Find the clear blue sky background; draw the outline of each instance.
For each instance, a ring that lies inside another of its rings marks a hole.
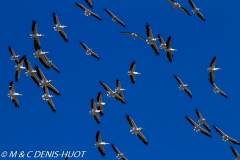
[[[1,138],[0,151],[9,151],[14,150],[26,152],[30,150],[69,151],[86,150],[84,159],[93,160],[99,159],[111,160],[115,159],[116,154],[109,145],[105,146],[106,156],[102,157],[94,146],[97,129],[101,131],[103,141],[114,143],[126,156],[130,160],[151,160],[162,159],[171,160],[176,159],[193,160],[233,159],[235,158],[230,149],[231,142],[223,142],[221,137],[211,126],[215,125],[234,138],[240,141],[239,110],[239,83],[240,79],[239,72],[240,24],[237,18],[239,14],[238,7],[240,2],[229,3],[210,1],[206,2],[195,0],[196,5],[202,9],[206,22],[202,21],[196,14],[189,16],[179,10],[170,11],[172,6],[167,0],[159,1],[152,0],[144,1],[102,1],[92,0],[95,11],[104,21],[99,21],[93,17],[86,17],[83,11],[75,5],[75,1],[19,1],[9,0],[0,2],[0,31],[1,39],[0,47],[2,58],[0,65],[1,71],[0,140]],[[14,67],[15,62],[10,60],[8,45],[12,47],[18,55],[26,54],[33,67],[36,63],[48,79],[54,80],[53,85],[61,92],[61,96],[57,97],[51,92],[57,112],[54,114],[46,102],[42,100],[43,90],[37,87],[30,77],[24,76],[24,70],[18,83],[14,82],[16,91],[23,94],[23,97],[18,97],[20,108],[16,108],[7,96],[9,82],[14,80],[15,71]],[[118,33],[121,31],[131,31],[147,38],[145,26],[148,22],[155,37],[160,33],[166,42],[167,36],[172,35],[172,47],[178,49],[174,54],[172,64],[167,60],[166,53],[161,49],[160,56],[156,56],[151,47],[138,39],[134,40],[129,36]],[[42,50],[50,52],[48,56],[60,70],[60,74],[51,69],[45,69],[39,61],[33,57],[34,50],[33,41],[29,36],[33,19],[37,21],[38,32],[47,35],[40,38]],[[90,98],[96,99],[98,91],[103,92],[103,100],[109,104],[105,108],[105,114],[101,119],[99,126],[90,114]],[[100,85],[99,80],[114,88],[117,77],[121,81],[122,87],[127,89],[124,93],[127,106],[112,98],[107,98],[106,93]],[[211,128],[212,139],[199,132],[195,133],[190,123],[185,119],[186,115],[197,121],[196,108],[203,114]],[[207,69],[214,55],[217,57],[217,64],[222,70],[216,72],[215,83],[230,97],[226,99],[220,95],[213,92],[213,88],[208,81],[208,74]],[[143,132],[150,144],[146,147],[137,136],[129,133],[130,127],[125,117],[126,113],[130,115],[138,126],[145,128]],[[58,33],[53,30],[54,24],[51,12],[58,14],[61,24],[69,26],[65,30],[70,43],[65,43]],[[172,75],[178,75],[188,85],[193,94],[193,99],[189,98],[185,92],[178,89],[179,85]],[[137,65],[135,69],[143,74],[137,76],[136,84],[132,84],[127,73],[131,63],[135,60]],[[85,54],[85,50],[79,45],[79,41],[84,42],[100,56],[100,61]],[[117,23],[113,23],[109,15],[103,9],[108,8],[126,24],[126,29]],[[187,0],[178,0],[190,13],[191,7]],[[84,0],[80,0],[76,2],[87,6]],[[234,148],[240,151],[239,147],[233,144]]]

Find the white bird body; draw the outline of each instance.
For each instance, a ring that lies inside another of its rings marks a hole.
[[[40,49],[36,51],[37,52],[33,54],[34,56],[34,58],[40,57],[44,55],[50,53],[48,52],[44,52]]]

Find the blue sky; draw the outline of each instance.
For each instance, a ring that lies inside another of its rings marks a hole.
[[[2,53],[1,74],[1,90],[0,123],[1,129],[0,136],[1,140],[0,151],[58,151],[87,151],[83,159],[99,159],[112,160],[117,156],[110,146],[105,146],[106,156],[102,157],[94,146],[96,131],[100,130],[103,141],[115,144],[125,155],[129,160],[144,159],[192,159],[196,160],[205,159],[235,159],[230,149],[230,144],[240,152],[239,147],[229,142],[223,142],[221,136],[211,127],[215,125],[234,138],[240,141],[240,128],[237,124],[239,119],[239,85],[240,77],[237,72],[240,67],[239,61],[240,24],[236,19],[240,2],[231,3],[194,0],[195,4],[202,9],[206,22],[202,21],[197,15],[188,16],[179,10],[170,11],[173,6],[166,0],[157,2],[153,0],[143,1],[101,1],[93,0],[93,11],[103,18],[102,22],[90,16],[86,17],[83,11],[73,3],[77,2],[86,6],[85,0],[73,1],[33,1],[27,0],[23,2],[10,0],[1,2],[0,9],[0,26],[1,40],[0,49]],[[16,108],[7,96],[9,82],[14,80],[15,71],[14,67],[15,62],[10,60],[10,56],[7,46],[11,46],[17,54],[26,56],[33,66],[37,64],[47,78],[54,80],[53,85],[62,93],[59,98],[51,92],[57,112],[53,113],[47,103],[42,100],[43,90],[37,87],[30,77],[25,76],[23,70],[19,82],[14,82],[16,92],[22,93],[23,97],[18,97],[20,107]],[[172,35],[172,47],[178,49],[174,54],[172,63],[168,62],[166,54],[162,49],[159,56],[156,56],[151,47],[138,39],[134,40],[129,36],[118,33],[121,31],[130,31],[147,38],[145,26],[148,22],[156,38],[158,33],[166,40],[168,36]],[[34,50],[33,41],[30,36],[32,20],[36,20],[39,33],[47,35],[40,38],[42,51],[50,51],[48,56],[59,69],[61,73],[57,73],[52,69],[46,70],[38,60],[33,57]],[[92,115],[89,114],[91,97],[95,99],[100,90],[103,94],[103,100],[110,105],[104,108],[105,114],[101,119],[101,124],[97,124]],[[190,123],[185,119],[186,115],[197,121],[196,108],[203,114],[211,128],[212,139],[199,132],[195,133]],[[99,81],[106,83],[111,88],[115,88],[115,81],[117,77],[121,82],[122,87],[127,89],[124,93],[127,104],[125,105],[112,98],[107,98],[106,93],[100,85]],[[214,55],[218,58],[216,66],[223,69],[215,73],[215,83],[229,96],[228,100],[213,92],[213,88],[209,82],[207,69]],[[150,144],[146,147],[136,136],[130,134],[130,127],[125,117],[126,113],[130,115],[138,126],[146,129],[142,131]],[[61,24],[69,26],[65,30],[70,43],[65,43],[61,36],[53,30],[54,24],[51,12],[57,13]],[[188,83],[193,95],[191,100],[185,92],[178,90],[179,85],[172,75],[180,77],[184,83]],[[136,61],[136,70],[143,74],[137,76],[136,84],[132,84],[127,72],[132,62]],[[85,54],[85,50],[79,45],[79,41],[84,42],[100,56],[101,60],[97,60]],[[127,25],[126,29],[117,23],[113,23],[110,16],[103,9],[109,9]],[[191,8],[187,0],[178,0],[180,4],[190,12]]]

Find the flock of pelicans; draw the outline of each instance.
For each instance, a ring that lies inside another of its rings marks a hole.
[[[53,96],[49,94],[49,90],[55,94],[59,96],[60,92],[51,84],[52,80],[47,80],[40,68],[36,64],[33,70],[30,62],[27,60],[26,55],[23,55],[19,61],[19,55],[16,55],[13,49],[9,45],[8,47],[9,51],[12,56],[11,59],[15,61],[17,65],[13,67],[16,69],[15,76],[15,82],[18,82],[22,70],[27,69],[26,76],[30,76],[37,85],[43,88],[44,94],[42,95],[42,99],[47,101],[53,112],[57,112],[52,99]],[[172,52],[178,50],[171,48],[171,36],[169,36],[165,44],[163,39],[159,34],[157,38],[154,38],[152,30],[147,22],[146,27],[146,31],[148,39],[146,40],[141,36],[137,35],[136,33],[126,32],[121,32],[119,33],[132,35],[133,39],[138,38],[142,40],[148,44],[150,44],[156,55],[160,55],[160,53],[156,41],[159,40],[160,44],[160,49],[162,49],[167,53],[167,57],[170,62],[172,62],[173,55]],[[52,68],[59,73],[58,69],[46,55],[50,52],[45,52],[41,50],[41,47],[39,37],[44,36],[44,35],[38,33],[36,21],[32,21],[32,34],[29,35],[34,41],[34,46],[36,53],[33,54],[34,58],[38,58],[43,66],[48,69]],[[107,91],[107,97],[113,97],[117,100],[126,105],[123,92],[125,89],[121,87],[121,83],[117,78],[116,83],[116,89],[112,90],[108,85],[100,81],[100,85]],[[102,100],[102,94],[100,90],[97,96],[97,103],[95,103],[94,99],[91,99],[91,107],[92,109],[89,113],[93,115],[97,123],[100,124],[100,119],[99,114],[103,117],[104,114],[103,106],[107,105]],[[209,124],[208,126],[205,118],[201,115],[200,111],[196,109],[196,113],[199,119],[197,123],[187,116],[186,118],[194,127],[195,132],[199,131],[208,136],[211,137]],[[216,86],[215,81],[214,72],[221,69],[215,67],[216,63],[216,56],[211,60],[210,66],[207,70],[209,73],[209,80],[210,84],[214,87],[214,92],[218,93],[227,98],[226,94]],[[135,134],[140,138],[145,145],[149,144],[146,138],[141,131],[145,128],[137,127],[137,126],[132,118],[127,114],[126,118],[131,128],[130,133]],[[53,20],[55,24],[54,30],[59,32],[64,41],[68,42],[67,36],[63,29],[68,26],[61,25],[57,15],[52,12]],[[10,97],[15,106],[19,108],[19,103],[16,96],[22,96],[22,94],[15,92],[15,89],[13,81],[11,81],[9,87],[9,92],[8,97]],[[74,4],[84,10],[86,16],[90,15],[96,18],[101,21],[100,16],[90,10],[93,6],[91,0],[85,0],[87,4],[90,9],[88,9],[81,4],[77,3]],[[106,156],[105,155],[104,145],[111,143],[102,142],[100,131],[97,131],[96,135],[96,139],[97,143],[93,145],[99,148],[98,149],[102,156]],[[136,75],[141,74],[141,73],[135,71],[136,65],[135,61],[133,61],[130,67],[130,69],[127,73],[130,77],[132,84],[134,84],[136,80]],[[213,127],[222,137],[224,142],[228,140],[229,141],[238,145],[240,145],[240,142],[232,138],[226,134],[217,127],[213,125]],[[192,99],[192,93],[187,87],[188,85],[183,83],[181,79],[174,75],[174,77],[180,85],[179,89],[185,91]],[[95,53],[84,43],[80,41],[80,45],[86,50],[86,54],[90,55],[99,60],[101,58]],[[204,22],[205,20],[204,16],[200,13],[200,8],[197,8],[193,1],[189,0],[190,5],[193,8],[192,13],[196,13]],[[172,0],[168,0],[173,6],[172,10],[177,8],[179,9],[188,15],[190,15],[190,13],[178,3],[177,3]],[[126,25],[116,16],[110,11],[105,9],[104,9],[112,18],[112,20],[117,22],[126,29]],[[112,144],[112,148],[117,154],[116,158],[126,160],[128,159],[124,155],[124,153],[120,152],[116,146]],[[231,146],[230,148],[238,160],[240,160],[240,156],[236,150]],[[203,124],[204,128],[200,126]],[[23,66],[25,63],[25,67]]]

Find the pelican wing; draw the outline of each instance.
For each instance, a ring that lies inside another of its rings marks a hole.
[[[216,131],[222,136],[226,135],[225,134],[225,133],[220,130],[220,129],[215,126],[213,126]]]
[[[40,57],[39,55],[39,60],[42,65],[47,69],[49,69],[50,68],[48,64],[47,59],[45,55],[41,55]]]
[[[100,60],[100,58],[95,52],[91,52],[91,56],[92,56],[97,59]]]
[[[236,140],[230,137],[229,138],[228,140],[235,144],[240,145],[240,142],[239,142]]]
[[[126,28],[126,26],[118,17],[116,21],[125,28]]]
[[[183,85],[183,83],[180,78],[174,75],[174,77],[178,82],[180,85]]]
[[[144,135],[139,131],[138,133],[137,131],[137,135],[142,141],[145,145],[148,145],[148,142]]]
[[[106,9],[103,10],[108,13],[111,17],[112,17],[116,16],[110,11]]]
[[[16,97],[17,96],[12,96],[11,99],[15,106],[15,107],[19,108],[19,103]]]
[[[208,131],[209,133],[211,130],[208,124],[207,124],[204,120],[203,125]]]
[[[13,49],[9,46],[8,47],[9,51],[12,56],[16,56],[16,55]],[[18,64],[19,63],[18,59],[13,60]]]
[[[101,82],[99,82],[102,87],[108,92],[112,92],[112,91],[107,85],[100,81]]]
[[[75,3],[75,5],[76,5],[81,8],[81,9],[85,11],[85,10],[89,10],[82,5],[83,4]]]
[[[152,30],[147,22],[146,27],[146,31],[148,38],[152,38],[153,37]]]
[[[103,102],[102,101],[102,96],[101,92],[102,91],[98,92],[97,101],[99,103]]]
[[[45,81],[46,81],[46,78],[43,73],[37,65],[36,64],[35,69],[40,80]]]
[[[24,59],[24,63],[28,71],[29,69],[31,72],[32,68],[30,62],[26,59]]]
[[[159,34],[158,37],[159,41],[163,46],[165,43],[163,39]]]
[[[101,17],[95,13],[93,12],[91,12],[91,15],[101,21],[102,21]]]
[[[100,123],[100,119],[98,115],[98,113],[94,113],[94,118],[99,125]]]
[[[197,125],[190,117],[186,116],[185,117],[193,126],[197,126]]]
[[[230,148],[235,156],[236,157],[240,156],[239,155],[239,154],[236,149],[234,149],[231,145]]]
[[[15,75],[15,82],[18,82],[18,80],[20,77],[20,73],[21,71],[20,70],[16,70]]]
[[[36,75],[37,74],[33,73],[30,75],[34,82],[39,86],[39,80]],[[28,71],[32,71],[33,70],[31,65],[29,61],[26,59],[24,61],[25,65],[28,70]]]
[[[198,110],[199,109],[195,109],[195,111],[199,119],[202,119],[203,118],[201,114]]]
[[[68,42],[68,39],[66,34],[63,29],[59,31],[59,32],[61,36],[64,40],[66,42]]]
[[[198,17],[199,17],[205,22],[206,21],[204,17],[200,11],[197,12]]]
[[[99,111],[100,109],[100,116],[103,116],[104,114],[103,106],[101,105],[99,105],[98,108]]]
[[[190,97],[191,98],[192,98],[192,94],[190,90],[186,87],[185,86],[184,90]]]
[[[119,33],[127,34],[131,35],[133,33],[129,32],[121,32]]]
[[[157,46],[155,42],[154,44],[151,44],[151,46],[157,56],[161,55],[160,54]]]
[[[56,112],[56,109],[53,103],[51,98],[47,100],[48,104],[51,108],[54,113]]]
[[[226,98],[227,98],[229,97],[225,94],[227,93],[225,93],[221,90],[219,90],[219,94],[220,94]]]
[[[114,96],[115,100],[116,99],[124,104],[126,104],[126,103],[123,98],[123,97],[120,96],[116,94]]]
[[[135,70],[136,64],[134,60],[131,64],[130,69],[130,71],[134,72]]]
[[[191,16],[191,14],[184,8],[182,7],[178,8],[188,15]]]
[[[82,42],[79,42],[82,47],[86,50],[88,50],[89,49],[87,45]]]
[[[34,19],[32,22],[32,32],[35,34],[39,33],[38,32],[36,22]]]
[[[201,132],[206,135],[210,137],[212,137],[210,133],[202,128],[200,126],[200,132]]]
[[[60,92],[53,86],[50,84],[48,85],[47,86],[49,90],[50,90],[58,96],[60,96]]]
[[[167,51],[167,57],[170,63],[171,62],[172,62],[173,55],[171,51]]]
[[[168,2],[170,2],[173,6],[175,4],[174,0],[168,0]]]
[[[91,99],[91,108],[94,110],[96,110],[96,102],[95,104],[94,99]]]
[[[216,63],[216,57],[217,56],[213,57],[212,62],[211,60],[210,67],[213,68],[214,68]]]
[[[133,74],[131,76],[130,74],[130,78],[133,85],[134,84],[136,80],[135,75]]]
[[[91,0],[85,0],[85,1],[91,10],[93,7]]]
[[[104,147],[102,145],[98,147],[98,149],[102,156],[103,156],[107,155],[105,153]]]
[[[52,63],[51,62],[51,66],[56,72],[60,73],[59,69]]]
[[[112,144],[111,146],[116,153],[119,154],[121,153],[118,149],[117,147]]]
[[[116,81],[116,84],[117,88],[121,88],[121,84],[118,78]],[[118,95],[124,99],[124,96],[122,91],[121,90],[118,92],[120,94]]]
[[[137,128],[137,127],[135,123],[131,117],[127,114],[126,116],[125,116],[129,124],[132,128],[135,127],[133,128]]]
[[[214,77],[215,71],[210,71],[209,75],[209,79],[213,82],[215,77],[215,75]]]
[[[60,23],[58,17],[55,13],[54,11],[53,14],[52,12],[54,22],[56,25],[60,25]]]
[[[137,37],[144,41],[146,40],[142,37],[143,36],[138,35],[137,36]]]
[[[38,39],[34,39],[34,47],[35,51],[41,50],[40,43],[39,39],[37,38]]]
[[[195,9],[196,7],[196,6],[192,0],[189,0],[189,2],[192,8]]]
[[[102,143],[101,134],[100,136],[100,131],[97,131],[96,137],[96,141],[100,143],[101,141]]]
[[[169,36],[166,42],[166,46],[167,48],[171,48],[171,36]]]
[[[15,91],[13,82],[11,81],[9,85],[9,91],[10,93],[14,93]]]

